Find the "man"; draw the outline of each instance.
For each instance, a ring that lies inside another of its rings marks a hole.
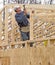
[[[30,32],[29,27],[29,22],[27,18],[29,18],[29,16],[26,11],[26,9],[23,10],[25,11],[22,11],[20,6],[16,6],[14,9],[15,13],[16,11],[15,18],[16,20],[18,25],[20,26],[21,37],[23,41],[28,40],[29,40],[29,30]]]

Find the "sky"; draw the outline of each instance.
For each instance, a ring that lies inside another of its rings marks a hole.
[[[0,10],[3,6],[2,4],[3,0],[0,0]]]
[[[0,10],[3,6],[3,3],[2,5],[3,0],[0,0]],[[50,0],[41,0],[41,3],[44,4],[44,1],[48,2]],[[55,0],[53,0],[53,4],[55,4]],[[40,0],[36,0],[38,1]],[[6,1],[7,1],[8,0],[6,0]]]

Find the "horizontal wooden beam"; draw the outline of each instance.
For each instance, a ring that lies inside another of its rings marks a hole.
[[[35,4],[24,4],[26,5],[26,9],[27,8],[37,9],[40,10],[38,9],[43,10],[41,9],[45,10],[43,9],[48,10],[55,10],[55,5],[46,5],[42,4],[44,5],[37,4],[33,5]],[[20,4],[9,4],[9,6],[14,6],[18,5],[16,6],[21,5],[19,6],[23,7],[23,3],[22,5]]]
[[[46,17],[44,16],[49,17],[55,17],[55,13],[46,13],[42,12],[44,13],[38,13],[33,16],[38,17]]]
[[[48,38],[38,38],[35,40],[30,40],[24,41],[20,41],[16,44],[7,44],[2,46],[4,46],[15,45],[19,44],[28,43],[28,44],[32,42],[39,42],[47,40],[55,40],[55,37],[50,37]],[[1,45],[0,47],[2,47]]]
[[[25,4],[26,6],[26,8],[33,10],[54,10],[55,12],[55,5],[42,5],[38,4],[40,5],[36,4],[35,5],[33,4]],[[7,8],[16,6],[20,5],[23,9],[23,3],[22,5],[20,4],[8,4],[10,5],[5,5],[1,11],[0,12],[2,12],[5,7],[9,7]]]

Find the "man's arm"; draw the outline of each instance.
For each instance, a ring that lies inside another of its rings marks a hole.
[[[23,5],[24,9],[23,8],[24,12],[24,13],[28,19],[30,18],[30,14],[28,13],[27,12],[26,7],[25,9],[25,5]]]
[[[25,8],[24,13],[28,19],[30,18],[30,14],[28,13],[27,12]]]

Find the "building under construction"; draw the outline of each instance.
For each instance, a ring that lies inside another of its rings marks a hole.
[[[29,18],[30,24],[30,40],[25,41],[21,41],[21,37],[20,33],[19,28],[14,17],[15,15],[15,13],[13,9],[14,9],[14,6],[16,6],[20,5],[21,7],[22,8],[23,8],[23,4],[13,3],[14,4],[10,3],[5,5],[4,6],[1,10],[0,8],[0,65],[55,65],[55,5],[51,5],[47,4],[49,5],[46,5],[42,4],[44,5],[38,4],[25,4],[26,8],[28,12],[29,14],[30,12],[30,20]],[[33,43],[32,45],[31,47],[31,43]]]

